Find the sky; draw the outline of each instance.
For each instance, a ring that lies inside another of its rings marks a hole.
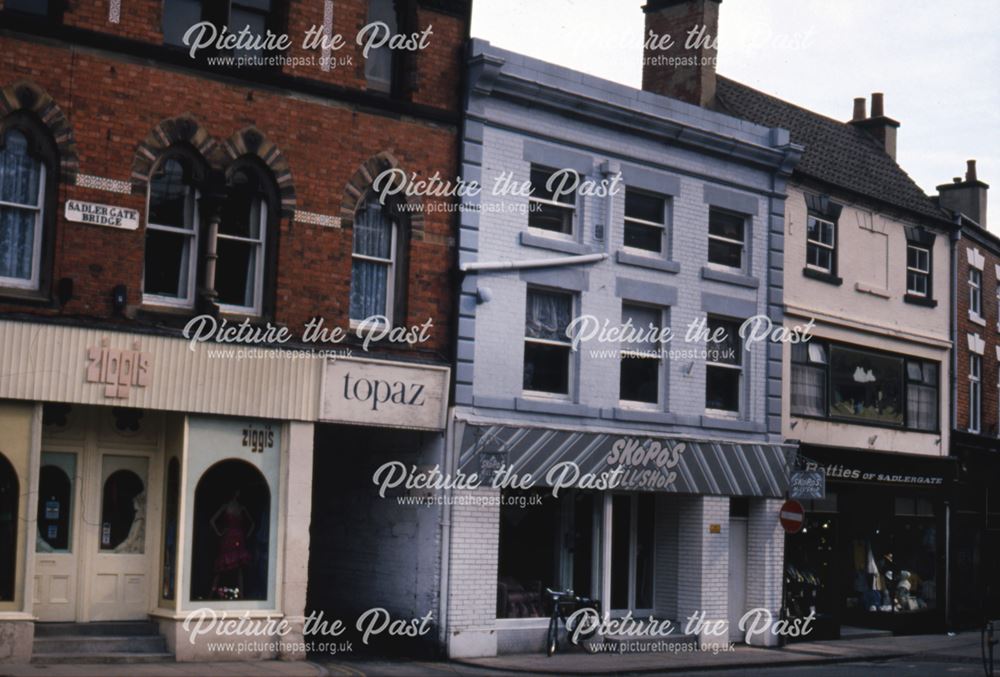
[[[854,98],[885,92],[885,114],[898,121],[897,161],[928,195],[936,194],[935,187],[965,173],[966,159],[976,159],[979,179],[991,185],[988,220],[991,231],[1000,234],[1000,40],[996,34],[1000,21],[1000,0],[725,0],[720,7],[718,73],[837,120],[850,119]],[[496,46],[635,87],[641,87],[641,64],[644,24],[641,0],[474,0],[471,35],[491,41]]]

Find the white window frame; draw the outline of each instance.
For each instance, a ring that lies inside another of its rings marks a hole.
[[[558,393],[522,388],[522,392],[526,397],[552,399],[563,401],[572,401],[575,390],[576,379],[575,358],[571,340],[560,341],[549,339],[540,339],[527,336],[527,325],[523,329],[523,339],[525,344],[530,343],[564,347],[568,348],[567,361],[567,393]],[[570,297],[571,323],[577,316],[577,297],[574,293],[563,290],[529,286],[525,298],[526,305],[528,295],[534,290],[564,295]],[[524,371],[523,358],[521,376],[523,384]]]
[[[705,393],[705,413],[711,417],[738,419],[742,416],[746,405],[744,395],[746,362],[741,338],[738,353],[741,364],[735,365],[711,361],[707,353],[705,359],[706,374]],[[707,383],[708,379],[707,372],[710,367],[715,367],[735,370],[739,372],[738,389],[738,406],[737,411],[709,408],[707,404]],[[709,316],[706,324],[706,328],[710,327],[713,316]],[[717,318],[726,321],[730,318]],[[731,321],[738,323],[737,319]]]
[[[907,248],[906,269],[907,273],[906,288],[907,293],[912,295],[926,298],[930,298],[930,284],[931,252],[929,248],[917,244],[907,243]],[[923,253],[926,257],[926,269],[910,266],[909,261],[909,256],[910,248]],[[909,274],[910,272],[923,276],[927,283],[927,290],[924,292],[911,288],[909,282]]]
[[[197,188],[189,183],[185,184],[188,198],[193,202],[190,210],[192,222],[190,230],[166,225],[156,224],[149,220],[151,197],[152,177],[147,185],[146,208],[147,221],[146,226],[147,230],[155,230],[182,235],[190,237],[190,247],[188,253],[188,275],[187,294],[184,298],[172,297],[146,293],[144,288],[145,282],[145,248],[148,244],[148,239],[144,241],[144,247],[143,288],[142,299],[143,304],[175,308],[190,309],[194,307],[196,291],[198,254],[199,250],[200,220],[198,205],[200,194]],[[155,175],[160,168],[158,165],[150,177]],[[165,158],[160,162],[164,162],[170,158]]]
[[[821,241],[809,237],[809,230],[807,223],[806,234],[807,249],[806,256],[806,267],[826,274],[833,275],[835,266],[836,257],[837,235],[837,224],[833,221],[808,214],[807,220],[813,220],[820,223],[829,224],[833,240],[832,244],[827,244]],[[808,259],[808,250],[810,246],[816,246],[830,251],[830,267],[826,268],[810,263]]]
[[[662,410],[664,402],[665,366],[662,357],[640,356],[634,359],[645,359],[657,362],[657,397],[656,402],[647,402],[636,400],[629,400],[621,397],[621,386],[619,377],[619,402],[623,407],[634,409],[653,410],[657,411]],[[626,301],[622,302],[622,312],[627,307],[639,308],[655,312],[658,316],[658,323],[661,330],[664,326],[664,310],[658,307]],[[637,352],[620,348],[619,355],[620,364],[627,355]]]
[[[10,288],[37,290],[40,283],[42,232],[44,225],[44,213],[47,175],[45,163],[39,161],[39,180],[38,193],[36,197],[37,204],[33,206],[0,200],[0,207],[10,208],[36,212],[33,233],[31,274],[28,279],[12,277],[0,276],[0,286]],[[13,130],[18,132],[27,138],[26,134],[19,130]]]
[[[388,321],[389,326],[393,325],[396,280],[398,224],[396,219],[384,214],[384,217],[388,219],[391,226],[389,259],[356,253],[354,249],[354,235],[352,231],[352,280],[353,278],[353,263],[355,259],[383,264],[387,266],[386,296],[383,314]],[[349,317],[349,328],[358,328],[366,318],[359,318]],[[372,326],[371,330],[383,325],[380,321],[377,325]],[[348,301],[348,311],[350,314],[350,295]],[[383,210],[387,209],[387,205],[382,205]],[[366,206],[362,202],[362,209]]]
[[[978,317],[982,317],[982,271],[975,268],[970,268],[968,277],[969,295],[969,312]],[[973,279],[978,276],[977,280]]]
[[[552,237],[569,240],[575,240],[577,236],[577,201],[578,195],[574,193],[574,202],[571,204],[539,197],[533,194],[528,197],[529,210],[528,217],[528,227],[532,232],[541,234],[547,237]],[[534,203],[557,207],[570,211],[570,233],[564,233],[531,226],[531,215],[530,206]],[[529,185],[531,185],[530,175],[533,170],[541,170],[547,172],[550,176],[559,170],[537,163],[530,163],[529,168]]]
[[[257,253],[254,259],[255,268],[253,286],[253,304],[246,306],[223,304],[218,304],[221,312],[236,314],[244,314],[258,316],[262,314],[262,303],[264,274],[266,250],[266,234],[268,206],[266,200],[259,196],[254,198],[259,214],[259,234],[258,239],[225,234],[220,231],[217,235],[218,240],[225,240],[255,245],[257,249]],[[216,269],[218,277],[218,266]]]
[[[668,256],[667,238],[668,232],[668,201],[666,196],[637,188],[626,186],[626,201],[627,199],[627,192],[631,190],[662,201],[663,205],[663,222],[655,222],[628,216],[626,209],[623,221],[622,244],[626,251],[640,255],[664,258]],[[660,251],[655,251],[637,247],[628,246],[625,242],[625,231],[630,223],[642,226],[653,227],[660,229]]]
[[[975,354],[970,354],[969,367],[969,432],[974,433],[979,433],[981,429],[982,403],[981,377],[982,373],[982,356]]]
[[[738,244],[740,247],[740,266],[731,266],[711,261],[708,257],[708,252],[706,252],[706,265],[712,268],[723,271],[743,271],[747,269],[747,248],[746,241],[748,234],[748,219],[746,215],[719,207],[714,207],[710,206],[709,213],[708,234],[709,244],[712,240],[732,244]],[[743,218],[743,240],[738,240],[734,239],[712,234],[711,229],[711,211],[714,210]]]

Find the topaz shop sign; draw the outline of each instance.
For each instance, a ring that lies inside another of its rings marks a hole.
[[[325,421],[377,426],[432,430],[439,430],[445,427],[449,371],[447,367],[429,366],[369,359],[340,357],[329,359],[324,366],[320,419]]]
[[[128,230],[134,230],[138,228],[139,222],[139,214],[137,210],[121,207],[71,200],[67,200],[65,207],[65,217],[68,221],[93,225],[104,226]]]

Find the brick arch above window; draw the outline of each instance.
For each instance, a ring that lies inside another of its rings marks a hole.
[[[50,132],[58,150],[59,155],[61,179],[68,183],[74,181],[79,169],[79,158],[72,128],[60,108],[47,93],[33,82],[24,80],[0,88],[0,134],[3,130],[2,119],[17,111],[31,111]]]
[[[132,163],[131,180],[133,194],[145,194],[150,178],[157,163],[164,151],[174,146],[187,145],[194,149],[214,168],[221,168],[224,162],[225,156],[219,144],[194,117],[186,114],[177,117],[164,120],[157,124],[150,133],[137,147]]]
[[[378,175],[389,169],[402,169],[401,164],[390,151],[381,151],[364,162],[354,174],[345,187],[340,214],[342,228],[352,228],[356,210]],[[415,240],[422,240],[424,229],[424,214],[418,207],[407,212],[407,220],[411,238]],[[418,200],[401,193],[398,198],[412,205],[416,205]]]
[[[296,196],[293,179],[288,162],[279,147],[273,143],[259,130],[251,126],[236,133],[222,143],[222,149],[225,154],[227,164],[247,155],[258,157],[270,170],[278,187],[281,213],[282,218],[292,218],[296,207]]]

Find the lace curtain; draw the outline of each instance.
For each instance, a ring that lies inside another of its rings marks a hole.
[[[381,204],[373,199],[367,201],[362,209],[359,209],[353,225],[354,254],[371,258],[354,258],[352,266],[351,294],[350,299],[350,317],[354,319],[362,319],[375,315],[385,315],[387,311],[388,286],[392,262],[393,224],[391,220],[385,213]]]
[[[572,318],[572,306],[570,297],[562,294],[531,290],[528,294],[526,309],[526,337],[531,338],[567,342],[566,330]]]
[[[41,163],[29,155],[27,140],[20,132],[12,131],[6,135],[4,148],[0,153],[0,222],[0,277],[32,279],[34,247],[39,213],[39,199],[41,180]]]

